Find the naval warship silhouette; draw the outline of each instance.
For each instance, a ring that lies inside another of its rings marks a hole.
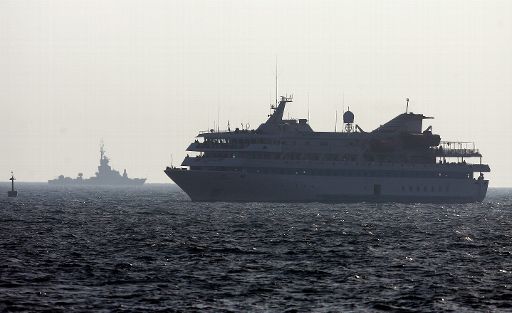
[[[105,154],[103,142],[100,147],[100,165],[98,166],[98,170],[93,177],[86,179],[83,178],[83,174],[79,173],[77,178],[75,179],[61,175],[57,178],[52,180],[48,180],[48,183],[54,185],[93,185],[116,186],[135,186],[144,184],[146,180],[145,178],[129,178],[125,169],[122,175],[116,170],[112,169],[109,163],[109,158]]]

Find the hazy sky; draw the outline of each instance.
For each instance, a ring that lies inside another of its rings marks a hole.
[[[219,109],[221,129],[243,123],[256,127],[265,119],[274,95],[274,71],[276,56],[279,64],[280,93],[293,93],[295,101],[288,107],[289,117],[306,117],[309,93],[311,125],[315,130],[333,131],[335,110],[342,111],[342,94],[363,130],[371,130],[405,110],[405,97],[411,98],[410,111],[436,117],[428,125],[445,140],[474,141],[491,167],[491,186],[512,186],[512,1],[396,1],[240,1],[105,1],[46,1],[0,0],[0,111],[2,115],[0,170],[6,180],[12,168],[20,181],[45,181],[60,174],[75,177],[79,171],[86,177],[94,175],[99,159],[99,141],[103,139],[113,167],[121,171],[126,168],[130,177],[147,177],[149,182],[170,182],[163,172],[173,155],[175,165],[181,163],[187,147],[199,130],[212,128]]]

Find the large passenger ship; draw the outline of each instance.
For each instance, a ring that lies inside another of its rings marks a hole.
[[[472,143],[442,141],[439,135],[432,133],[432,126],[423,129],[423,121],[432,117],[406,112],[399,115],[372,131],[366,132],[354,123],[354,115],[350,110],[343,113],[343,132],[314,132],[306,119],[282,119],[286,104],[293,101],[291,97],[281,97],[267,121],[254,130],[242,129],[201,132],[187,150],[196,155],[187,155],[180,167],[167,167],[165,173],[195,201],[232,201],[295,202],[351,202],[358,201],[381,202],[478,202],[484,199],[489,185],[483,174],[490,171],[489,165],[482,163],[482,156]],[[477,159],[475,163],[468,162]]]

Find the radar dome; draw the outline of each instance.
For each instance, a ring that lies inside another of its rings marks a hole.
[[[354,121],[354,114],[349,110],[347,111],[343,114],[343,122],[346,123],[353,123]]]

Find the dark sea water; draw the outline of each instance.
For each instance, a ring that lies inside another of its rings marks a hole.
[[[471,312],[512,312],[512,189],[491,189],[485,203],[458,205],[391,204],[278,204],[190,203],[186,195],[169,185],[151,185],[131,189],[109,188],[60,188],[37,184],[20,184],[18,199],[7,199],[7,185],[0,185],[0,311],[46,311],[50,312],[89,311],[140,312],[144,311],[281,312],[372,312],[376,311]]]

